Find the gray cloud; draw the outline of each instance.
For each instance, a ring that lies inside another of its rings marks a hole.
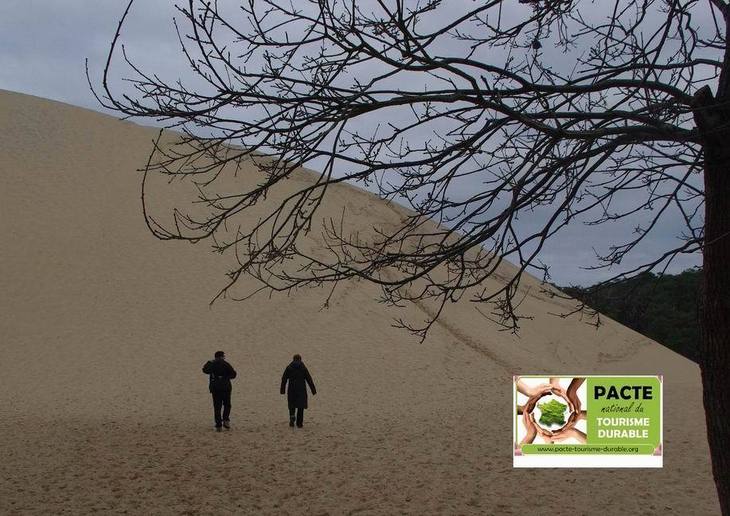
[[[127,1],[103,1],[81,0],[62,1],[4,0],[0,6],[0,88],[27,93],[94,109],[100,109],[87,86],[84,69],[85,58],[89,59],[92,71],[97,78],[103,67],[110,42]],[[144,66],[172,73],[180,70],[179,48],[171,23],[174,12],[171,5],[160,2],[145,2],[143,7],[135,10],[124,30],[125,42],[130,53]]]

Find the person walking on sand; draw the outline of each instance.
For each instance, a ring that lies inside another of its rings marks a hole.
[[[298,428],[303,428],[303,423],[304,409],[308,408],[307,383],[312,392],[312,395],[316,395],[316,389],[311,376],[307,368],[304,364],[299,354],[295,354],[292,361],[286,368],[282,376],[280,391],[281,395],[287,394],[288,407],[289,411],[289,426],[293,427],[295,423]]]
[[[233,367],[225,360],[225,353],[222,351],[216,351],[214,355],[214,360],[206,362],[202,369],[202,372],[209,375],[209,389],[212,395],[214,410],[215,427],[218,432],[222,431],[222,426],[230,430],[230,422],[231,400],[232,385],[230,380],[236,378],[237,374]]]

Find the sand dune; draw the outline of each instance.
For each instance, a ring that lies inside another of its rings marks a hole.
[[[422,345],[390,324],[395,316],[421,320],[418,306],[396,313],[376,302],[378,288],[361,282],[340,286],[327,310],[320,309],[326,293],[317,289],[243,302],[223,301],[207,306],[224,281],[225,262],[205,245],[158,241],[146,230],[140,207],[140,173],[156,131],[75,107],[10,92],[0,92],[0,382],[0,514],[77,514],[95,512],[150,514],[266,513],[271,514],[590,514],[599,509],[606,514],[715,514],[719,512],[708,457],[698,368],[692,363],[609,319],[599,331],[576,319],[563,320],[547,314],[556,307],[533,289],[523,305],[535,316],[517,337],[499,331],[466,301],[451,307]],[[553,471],[511,469],[511,374],[544,371],[571,373],[663,373],[665,377],[665,468],[651,471],[611,470]],[[213,433],[203,362],[220,347],[240,373],[234,384],[233,431]],[[280,374],[293,352],[301,352],[319,387],[302,432],[288,428],[285,400],[277,393]],[[342,185],[324,208],[335,214],[346,204],[361,225],[398,219],[398,212],[364,192]]]

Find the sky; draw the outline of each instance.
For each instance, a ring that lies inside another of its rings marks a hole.
[[[26,93],[104,112],[90,92],[85,75],[85,59],[89,61],[92,77],[97,78],[103,67],[112,37],[127,0],[1,0],[0,5],[0,89]],[[570,225],[551,239],[540,255],[541,261],[550,265],[551,281],[560,285],[576,284],[589,285],[614,275],[619,270],[592,271],[585,268],[596,264],[595,251],[606,252],[608,242],[624,242],[637,222],[629,220],[625,223],[601,226],[599,230],[576,223]],[[133,12],[123,31],[123,42],[136,63],[146,70],[154,70],[165,77],[189,76],[172,23],[175,12],[172,2],[164,0],[144,0]],[[657,251],[667,249],[676,244],[682,225],[678,217],[669,217],[649,236],[644,244],[624,260],[622,267],[631,268],[656,255]],[[701,264],[701,255],[679,255],[668,272],[676,272]],[[533,221],[523,219],[523,224],[539,223],[538,217]]]

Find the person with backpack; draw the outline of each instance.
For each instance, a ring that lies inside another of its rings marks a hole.
[[[281,395],[287,394],[288,407],[289,411],[289,426],[293,427],[295,423],[298,428],[303,428],[303,423],[304,409],[308,408],[307,383],[313,395],[316,395],[316,389],[310,373],[304,364],[299,354],[295,354],[292,361],[286,368],[282,376],[280,391]]]
[[[206,362],[202,369],[203,373],[209,375],[209,389],[212,395],[213,400],[215,427],[218,432],[222,431],[222,427],[230,429],[231,394],[232,390],[231,379],[236,378],[237,374],[233,367],[225,360],[225,353],[222,351],[216,351],[214,355],[214,360]]]

